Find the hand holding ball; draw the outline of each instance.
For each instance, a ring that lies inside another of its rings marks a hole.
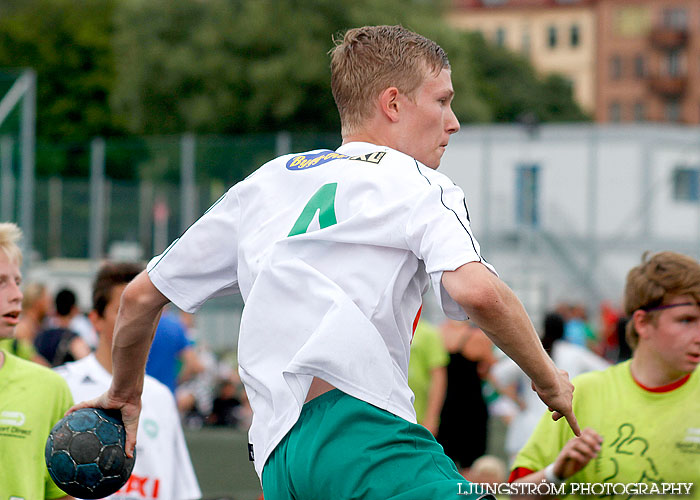
[[[48,471],[55,483],[66,493],[77,498],[89,499],[102,498],[116,492],[126,483],[133,469],[135,458],[128,458],[125,451],[126,432],[119,411],[93,408],[85,408],[76,411],[61,419],[50,432],[45,449],[45,458]]]

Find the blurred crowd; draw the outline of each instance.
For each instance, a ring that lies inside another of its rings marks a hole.
[[[505,483],[516,457],[537,425],[545,407],[531,387],[529,379],[514,362],[503,354],[474,323],[448,320],[435,325],[421,319],[417,324],[412,342],[408,381],[414,393],[417,418],[435,437],[466,479],[480,483]],[[221,426],[246,432],[250,425],[252,413],[238,375],[236,351],[216,353],[209,348],[203,334],[198,331],[195,316],[168,306],[161,315],[145,371],[168,388],[174,397],[182,428],[197,429],[207,426]],[[42,283],[25,284],[21,315],[13,338],[0,339],[0,347],[20,357],[48,367],[58,367],[94,353],[98,346],[101,332],[94,331],[94,318],[80,310],[73,290],[64,287],[52,294]],[[563,302],[545,314],[538,330],[544,348],[558,367],[567,371],[571,378],[591,370],[601,370],[630,358],[631,350],[625,339],[626,317],[610,303],[601,303],[598,317],[591,320],[584,304]]]
[[[415,404],[418,420],[433,433],[466,478],[478,482],[504,482],[512,461],[535,426],[544,408],[529,384],[529,380],[516,364],[501,353],[473,323],[448,320],[438,326],[422,321],[418,323],[412,344],[409,383],[416,396]],[[183,427],[193,429],[209,426],[222,426],[246,431],[251,423],[252,413],[238,375],[236,351],[214,353],[197,329],[196,317],[169,306],[161,316],[147,364],[146,372],[166,385],[174,395]],[[83,358],[96,349],[98,337],[88,317],[79,307],[75,292],[67,287],[52,293],[43,283],[30,283],[25,286],[21,317],[14,338],[1,340],[5,349],[23,358],[52,368]],[[559,367],[568,371],[571,377],[590,370],[599,370],[630,357],[631,352],[624,335],[625,317],[609,303],[601,303],[599,319],[593,325],[583,304],[562,302],[545,315],[540,334],[544,347]],[[498,419],[506,430],[504,449],[500,454],[489,449],[489,419]]]
[[[415,404],[418,420],[433,433],[466,476],[476,460],[487,452],[488,418],[499,418],[508,427],[505,454],[511,458],[517,453],[542,412],[541,404],[518,366],[503,355],[476,326],[468,322],[446,321],[437,327],[421,320],[417,327],[412,346],[409,382],[416,396]],[[197,329],[195,317],[170,306],[161,316],[147,364],[147,373],[166,385],[174,394],[184,428],[194,429],[206,426],[224,426],[245,430],[249,427],[252,413],[238,375],[236,351],[214,353]],[[14,338],[0,340],[11,353],[52,368],[85,357],[97,347],[97,336],[86,314],[79,308],[75,292],[69,288],[63,288],[52,294],[44,284],[34,282],[25,286],[21,318]],[[560,368],[567,370],[571,376],[629,359],[631,352],[624,335],[625,317],[610,303],[602,303],[596,329],[583,304],[562,302],[545,315],[540,334],[545,348]]]

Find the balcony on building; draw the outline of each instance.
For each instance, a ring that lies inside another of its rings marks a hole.
[[[677,97],[682,95],[686,92],[688,77],[684,75],[660,75],[658,76],[650,76],[648,79],[649,88],[654,92],[665,97]]]
[[[650,35],[651,44],[656,48],[665,50],[683,47],[688,43],[688,32],[686,28],[663,26],[657,26],[651,30]]]

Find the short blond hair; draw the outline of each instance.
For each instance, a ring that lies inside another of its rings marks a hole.
[[[629,271],[626,281],[624,297],[624,307],[625,313],[629,319],[626,326],[625,336],[628,343],[633,350],[637,347],[639,340],[639,334],[636,330],[632,316],[636,310],[647,310],[652,316],[650,320],[655,321],[653,309],[666,304],[675,297],[683,295],[689,295],[700,305],[700,263],[691,257],[671,251],[665,251],[650,256],[649,252],[645,252],[642,257],[642,263]]]
[[[14,262],[18,266],[22,264],[22,252],[18,245],[18,243],[22,236],[22,231],[16,224],[7,222],[5,223],[0,223],[0,251],[2,251],[10,261]]]
[[[485,482],[498,483],[506,481],[507,477],[507,469],[504,460],[492,455],[483,455],[474,461],[469,470],[469,475],[468,479],[475,482]]]
[[[427,76],[432,73],[436,75],[441,71],[450,67],[446,53],[438,44],[423,36],[399,26],[367,26],[348,30],[341,39],[336,39],[334,48],[331,52],[331,89],[340,115],[342,136],[354,133],[373,113],[373,102],[386,88],[395,87],[401,92],[412,98]]]
[[[23,292],[22,309],[26,311],[33,308],[36,304],[48,297],[48,289],[45,284],[38,282],[33,282],[27,284],[24,288]]]

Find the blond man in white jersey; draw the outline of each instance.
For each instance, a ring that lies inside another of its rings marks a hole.
[[[185,311],[193,312],[210,297],[240,292],[245,302],[239,339],[239,370],[254,413],[250,431],[251,453],[267,500],[321,498],[402,499],[455,498],[461,477],[427,430],[416,424],[407,374],[412,328],[430,280],[445,314],[458,320],[470,317],[531,376],[536,390],[558,418],[565,416],[577,434],[579,430],[571,408],[572,386],[546,355],[520,302],[484,259],[472,233],[463,192],[436,170],[451,136],[460,126],[450,107],[453,94],[448,58],[438,44],[398,26],[376,26],[349,30],[332,51],[331,86],[341,117],[343,144],[337,151],[319,150],[276,158],[234,187],[126,288],[116,328],[113,383],[106,395],[84,404],[120,409],[128,426],[128,451],[134,446],[144,365],[158,313],[169,300]]]

